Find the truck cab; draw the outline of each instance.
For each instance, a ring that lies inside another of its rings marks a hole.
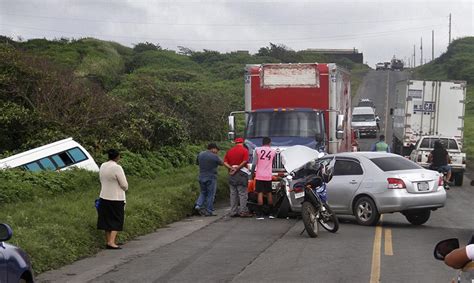
[[[414,149],[411,153],[409,158],[423,167],[429,168],[428,157],[431,152],[434,148],[435,141],[440,141],[443,146],[447,151],[450,157],[451,163],[450,165],[452,169],[452,176],[453,176],[455,185],[461,186],[463,182],[463,175],[466,168],[466,154],[462,150],[461,144],[453,137],[427,136],[423,136],[417,142]]]
[[[359,132],[360,136],[368,136],[377,137],[377,125],[376,116],[372,107],[363,106],[365,107],[354,107],[352,114],[352,120],[351,125],[353,129]]]
[[[272,141],[272,146],[278,150],[273,165],[274,171],[285,171],[279,153],[290,146],[299,145],[303,145],[321,152],[327,152],[326,146],[327,138],[325,134],[325,117],[324,112],[310,109],[293,109],[289,110],[273,109],[264,109],[249,112],[245,134],[246,145],[251,153],[256,147],[261,146],[262,137],[271,137]]]

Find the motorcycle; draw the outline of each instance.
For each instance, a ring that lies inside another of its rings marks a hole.
[[[453,239],[448,239],[441,241],[435,246],[434,251],[434,255],[435,259],[444,261],[445,257],[451,252],[456,249],[460,247],[458,238],[451,238]],[[466,264],[463,268],[459,270],[458,274],[456,276],[451,282],[459,283],[470,282],[468,283],[474,282],[474,262],[472,261]],[[473,236],[468,244],[474,244],[474,236]]]
[[[339,225],[338,219],[327,202],[327,183],[332,179],[332,170],[334,161],[329,164],[325,164],[318,162],[314,173],[309,175],[304,183],[295,184],[294,189],[296,191],[303,191],[299,193],[295,193],[295,199],[303,199],[301,214],[305,229],[301,233],[307,232],[309,236],[313,238],[318,236],[318,224],[328,231],[333,233],[337,232]]]

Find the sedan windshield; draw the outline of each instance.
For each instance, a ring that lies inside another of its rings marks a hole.
[[[386,172],[389,171],[407,170],[418,169],[422,169],[422,167],[411,161],[405,158],[401,157],[393,156],[389,156],[391,157],[382,157],[374,158],[370,159],[374,164],[378,166],[381,170]]]
[[[374,115],[368,114],[364,115],[353,115],[352,118],[352,122],[368,122],[375,121],[375,119]]]
[[[248,138],[267,137],[265,136],[274,137],[314,137],[318,134],[323,134],[323,129],[322,124],[323,120],[323,116],[321,113],[312,111],[303,111],[299,112],[293,111],[271,111],[267,112],[253,112],[249,114],[246,136]]]

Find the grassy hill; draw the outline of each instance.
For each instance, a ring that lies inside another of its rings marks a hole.
[[[72,136],[86,146],[94,155],[111,146],[138,152],[158,150],[164,146],[177,146],[204,141],[225,139],[227,130],[226,116],[232,111],[243,109],[243,77],[245,64],[291,62],[327,62],[334,61],[355,72],[353,91],[367,67],[345,59],[335,60],[303,51],[294,51],[284,46],[270,43],[270,47],[263,47],[254,55],[244,52],[222,53],[210,50],[197,51],[181,48],[179,52],[164,50],[158,45],[146,42],[137,44],[133,49],[116,43],[89,38],[75,40],[61,39],[56,40],[34,39],[19,43],[0,35],[0,109],[4,115],[0,118],[3,125],[0,129],[0,155],[30,148],[66,137]]]
[[[424,65],[415,69],[414,74],[414,79],[435,80],[463,80],[467,81],[467,86],[466,109],[464,125],[464,148],[470,162],[474,161],[474,37],[467,37],[455,40],[449,45],[447,52],[432,62]]]

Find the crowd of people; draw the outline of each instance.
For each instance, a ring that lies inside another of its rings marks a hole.
[[[271,139],[267,137],[262,138],[262,146],[255,149],[253,153],[251,171],[246,167],[249,159],[249,153],[247,148],[244,144],[244,139],[239,137],[234,140],[235,144],[229,151],[227,151],[223,160],[218,156],[219,148],[215,143],[210,143],[205,151],[200,152],[197,157],[197,163],[199,167],[199,177],[200,193],[194,208],[199,215],[206,216],[215,216],[213,204],[217,187],[217,170],[218,166],[225,166],[228,170],[229,175],[228,180],[230,196],[230,217],[251,217],[254,215],[249,212],[247,205],[248,197],[248,193],[247,189],[249,180],[255,180],[255,190],[258,196],[258,204],[256,208],[257,219],[261,220],[265,218],[265,213],[263,207],[264,194],[267,200],[267,205],[271,208],[267,210],[268,218],[274,218],[272,206],[272,168],[273,160],[276,154],[275,149],[271,148]]]

